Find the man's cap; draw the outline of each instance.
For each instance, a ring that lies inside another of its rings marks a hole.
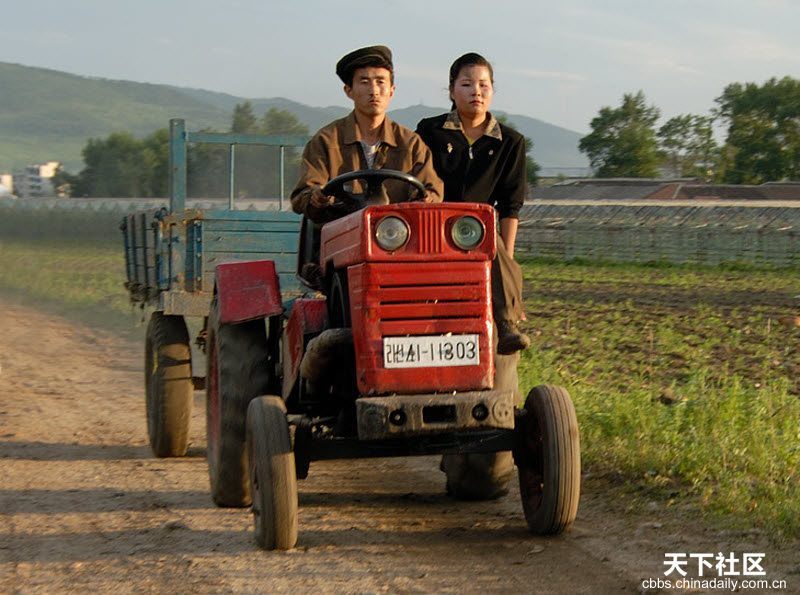
[[[336,73],[343,82],[347,85],[351,85],[353,72],[358,68],[369,66],[386,68],[393,73],[392,52],[387,46],[380,45],[361,48],[348,53],[339,60],[336,65]]]

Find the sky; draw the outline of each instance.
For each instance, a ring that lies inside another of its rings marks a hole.
[[[200,88],[251,98],[284,97],[313,106],[349,105],[334,71],[335,62],[346,52],[365,45],[384,44],[393,49],[397,89],[391,109],[417,104],[446,107],[448,66],[461,54],[475,50],[493,62],[495,73],[494,109],[530,116],[582,133],[590,131],[590,122],[602,106],[618,106],[624,94],[643,90],[649,103],[661,109],[662,120],[683,113],[707,114],[714,106],[714,100],[730,82],[763,82],[771,77],[800,76],[800,0],[705,0],[658,2],[619,0],[526,0],[341,0],[38,0],[34,2],[0,0],[2,39],[0,61],[50,68],[80,75]]]

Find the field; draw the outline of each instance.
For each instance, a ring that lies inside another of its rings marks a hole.
[[[567,385],[576,402],[582,435],[582,451],[591,470],[671,505],[696,506],[720,514],[734,526],[762,526],[775,536],[800,534],[800,496],[798,470],[800,462],[800,363],[798,306],[800,278],[794,271],[726,270],[715,268],[573,265],[530,262],[524,266],[528,301],[528,331],[535,335],[534,347],[523,357],[522,384],[544,381]]]
[[[131,304],[123,284],[125,278],[124,257],[122,249],[107,242],[94,241],[82,242],[73,240],[56,243],[41,241],[4,240],[0,238],[0,291],[52,312],[92,322],[123,332],[132,328],[134,322],[141,318],[141,312],[137,312]]]
[[[543,381],[564,384],[573,395],[579,416],[585,472],[631,494],[685,510],[710,512],[725,525],[743,528],[759,527],[776,537],[800,536],[800,377],[798,310],[800,273],[793,271],[526,262],[524,266],[528,319],[524,324],[535,343],[522,359],[521,380],[523,390]],[[53,310],[116,329],[131,328],[142,313],[132,313],[123,288],[122,247],[105,241],[46,242],[0,239],[0,291]]]

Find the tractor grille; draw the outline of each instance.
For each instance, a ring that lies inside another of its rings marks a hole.
[[[351,268],[349,272],[351,308],[359,387],[362,394],[413,393],[442,390],[476,390],[491,388],[494,368],[493,363],[490,291],[490,263],[486,261],[461,262],[368,264]],[[407,369],[385,368],[383,361],[384,337],[471,335],[479,336],[479,365]]]
[[[455,320],[479,322],[486,314],[486,305],[489,299],[486,267],[481,263],[452,263],[411,267],[402,271],[392,271],[389,267],[383,272],[378,272],[373,281],[378,281],[370,288],[368,301],[374,308],[375,322],[380,323],[383,335],[408,334],[407,323],[414,321],[433,324],[437,321]],[[439,332],[431,329],[430,333]]]
[[[442,213],[438,210],[419,211],[419,249],[421,254],[439,254],[443,252],[442,239]]]

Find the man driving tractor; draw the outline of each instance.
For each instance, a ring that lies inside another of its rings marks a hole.
[[[343,173],[366,169],[391,169],[408,173],[418,178],[425,186],[428,195],[419,198],[427,202],[442,202],[443,184],[434,171],[430,150],[416,133],[390,120],[385,114],[395,91],[392,53],[386,46],[372,46],[355,50],[342,57],[336,65],[336,73],[344,84],[344,92],[353,102],[353,111],[345,117],[335,121],[319,130],[308,143],[303,154],[300,179],[291,196],[294,212],[304,214],[319,224],[336,218],[340,215],[329,208],[334,202],[333,198],[324,195],[321,189],[329,180]],[[408,185],[390,180],[385,183],[387,197],[390,203],[402,202],[416,198]]]

